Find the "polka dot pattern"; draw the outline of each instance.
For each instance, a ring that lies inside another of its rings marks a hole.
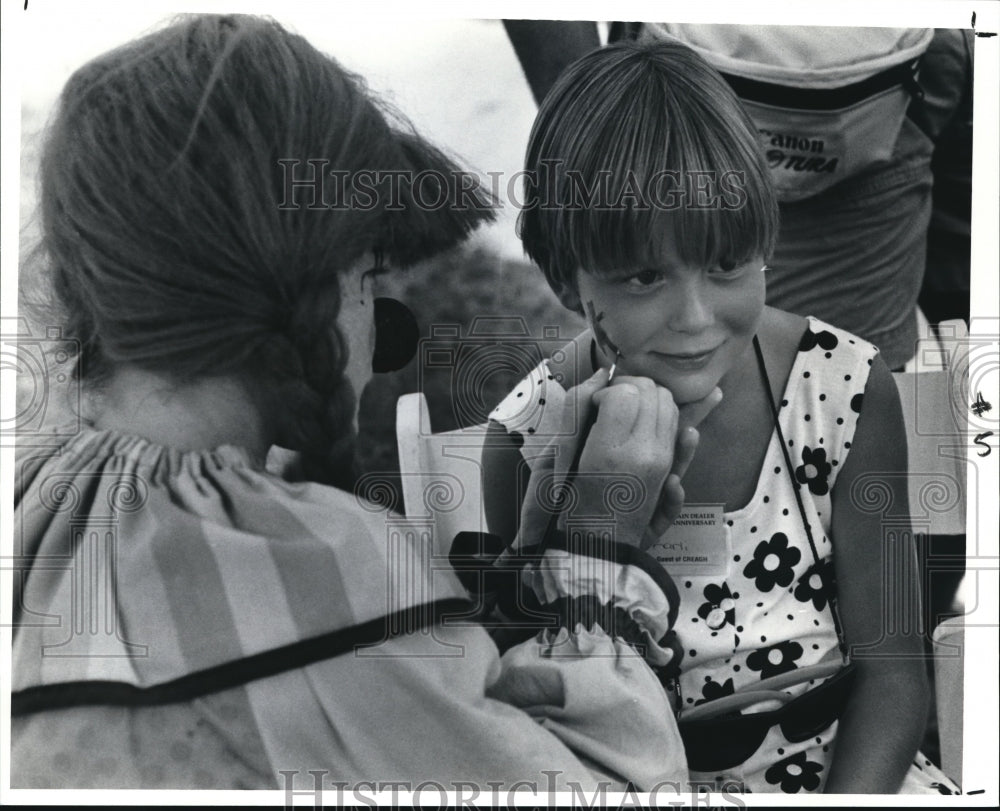
[[[723,570],[713,575],[676,572],[681,604],[675,630],[685,653],[679,690],[687,706],[703,702],[749,687],[769,675],[788,672],[817,662],[838,646],[829,607],[831,544],[829,540],[832,491],[849,449],[863,403],[863,393],[875,347],[833,327],[811,318],[781,398],[779,415],[791,465],[789,469],[779,443],[772,439],[752,501],[742,510],[725,514],[728,549]],[[780,774],[780,782],[812,791],[812,781],[800,781],[795,770],[820,768],[821,786],[830,758],[821,750],[835,735],[836,725],[821,733],[822,745],[813,738],[797,743],[786,741],[779,728],[773,728],[758,752],[738,772],[753,791],[776,791],[763,774],[783,759],[794,758]],[[818,569],[806,537],[792,481],[799,482],[807,516],[824,566]],[[516,415],[516,409],[538,408],[539,392],[524,390],[524,397],[508,396],[499,409]],[[566,393],[550,385],[545,390],[543,413],[560,403]],[[789,686],[788,694],[797,694],[808,688],[806,684]],[[537,387],[537,376],[520,384]],[[507,425],[527,435],[527,426]],[[530,396],[529,405],[517,405]]]

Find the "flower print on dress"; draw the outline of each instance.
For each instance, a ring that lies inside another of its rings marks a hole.
[[[783,793],[797,793],[802,790],[813,791],[819,788],[820,782],[819,774],[823,769],[822,764],[808,760],[805,752],[800,752],[774,764],[765,773],[765,780],[772,785],[778,785]]]
[[[756,589],[763,592],[771,592],[776,584],[785,587],[791,584],[795,574],[793,568],[801,558],[801,551],[795,547],[789,547],[787,535],[778,531],[769,540],[760,542],[754,551],[754,557],[743,570],[743,576],[755,580]]]
[[[812,449],[807,445],[802,451],[802,458],[803,464],[795,469],[795,478],[799,483],[808,485],[810,491],[815,495],[826,495],[829,491],[828,478],[833,468],[826,458],[826,450],[822,448]]]
[[[755,650],[747,656],[746,665],[750,670],[761,673],[761,680],[797,669],[796,661],[803,656],[803,647],[792,639],[772,646]]]
[[[831,560],[827,559],[820,561],[809,568],[799,579],[794,591],[794,596],[799,602],[806,603],[811,602],[816,611],[822,611],[826,606],[834,592],[834,572]]]
[[[696,706],[710,701],[719,699],[726,696],[734,694],[735,690],[733,679],[730,678],[721,684],[710,679],[707,680],[702,689],[702,698],[694,702]]]
[[[799,352],[807,352],[818,346],[822,349],[828,351],[834,349],[839,343],[837,336],[827,330],[822,330],[817,333],[813,333],[811,327],[803,334],[799,347]]]
[[[704,588],[703,593],[706,601],[697,610],[698,616],[705,621],[709,628],[713,630],[720,630],[726,623],[735,626],[735,601],[727,583],[723,582],[722,584],[709,584]]]

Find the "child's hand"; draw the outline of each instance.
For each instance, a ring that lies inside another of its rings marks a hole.
[[[679,407],[678,434],[673,467],[665,483],[661,496],[659,505],[650,524],[647,536],[642,545],[645,548],[658,540],[666,531],[682,510],[685,500],[685,494],[681,481],[694,456],[700,437],[697,427],[722,400],[723,396],[722,391],[717,387],[703,399]]]

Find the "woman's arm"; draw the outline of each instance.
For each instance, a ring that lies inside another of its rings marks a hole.
[[[543,792],[550,786],[564,791],[580,787],[588,796],[605,780],[620,788],[626,780],[645,792],[668,780],[686,790],[688,775],[683,747],[665,693],[649,666],[626,644],[600,631],[562,633],[552,646],[533,639],[510,650],[501,659],[494,644],[480,627],[448,624],[393,638],[368,655],[347,655],[251,685],[251,698],[279,786],[281,770],[296,770],[296,788],[311,788],[310,770],[323,770],[326,786],[333,781],[405,781],[412,787],[431,780],[454,792],[457,783],[476,785],[480,802],[490,803],[490,787],[500,791],[500,804],[517,784]]]
[[[482,629],[452,622],[390,639],[372,655],[343,656],[309,669],[310,689],[287,688],[296,695],[311,694],[313,705],[301,715],[316,722],[280,747],[286,759],[321,769],[324,762],[361,764],[369,775],[395,775],[392,779],[429,780],[511,786],[522,780],[566,789],[573,783],[592,791],[603,778],[651,791],[662,781],[685,785],[688,767],[667,694],[646,661],[666,667],[677,656],[667,643],[679,600],[671,581],[658,562],[636,548],[659,489],[672,464],[677,412],[669,393],[646,380],[604,389],[597,418],[580,461],[582,499],[627,477],[642,481],[643,504],[621,505],[614,536],[606,537],[608,520],[601,516],[591,528],[585,517],[554,536],[544,554],[511,557],[507,562],[525,588],[513,590],[504,610],[534,609],[534,637],[510,648],[502,657]],[[432,582],[414,590],[409,581],[411,568],[402,566],[403,584],[387,584],[385,599],[394,605],[413,597],[449,596],[457,586],[450,571],[435,571]],[[529,493],[518,549],[539,543],[549,522]],[[587,400],[608,381],[604,370],[577,388]],[[376,569],[357,573],[360,583],[385,583],[387,577]],[[277,706],[271,696],[259,706]]]
[[[499,537],[505,546],[509,546],[516,536],[519,527],[521,510],[528,484],[530,471],[527,463],[523,458],[518,445],[500,423],[490,422],[488,428],[483,450],[482,465],[484,509],[488,531]]]
[[[858,679],[838,729],[835,755],[824,791],[831,793],[896,793],[921,742],[929,701],[920,624],[919,586],[907,495],[907,449],[902,413],[895,384],[881,357],[875,357],[864,396],[864,404],[850,452],[834,488],[832,526],[839,612],[852,659],[857,663]],[[889,489],[890,507],[880,512],[862,511],[856,505],[855,484]]]
[[[587,21],[520,20],[504,20],[504,26],[531,88],[536,103],[540,103],[563,70],[579,57],[600,46],[597,23]]]

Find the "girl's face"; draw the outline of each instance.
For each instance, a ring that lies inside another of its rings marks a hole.
[[[678,404],[694,402],[708,395],[721,379],[743,359],[762,316],[765,300],[763,261],[759,257],[728,271],[720,268],[698,269],[683,265],[670,245],[660,250],[655,266],[599,275],[578,271],[577,290],[580,302],[609,364],[620,349],[619,373],[648,377],[670,390]]]

